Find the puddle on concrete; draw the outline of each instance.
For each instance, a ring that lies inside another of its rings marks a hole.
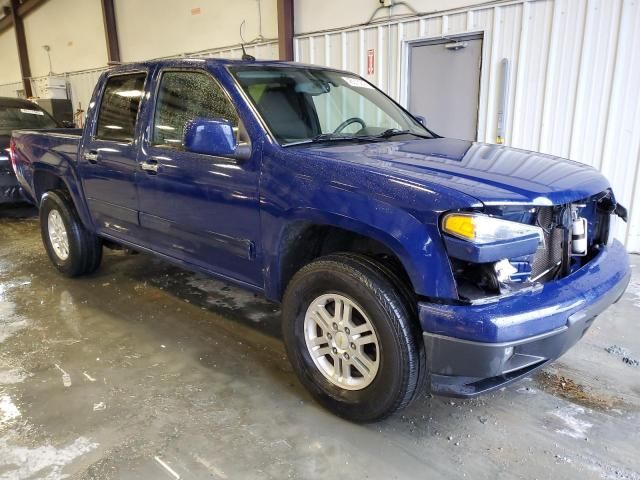
[[[563,425],[559,428],[555,432],[577,439],[585,439],[589,430],[593,427],[593,424],[582,418],[586,413],[584,408],[577,405],[568,405],[551,412],[549,413],[561,420]]]
[[[71,463],[77,458],[97,448],[98,444],[84,437],[80,437],[67,445],[57,447],[49,444],[32,448],[11,445],[7,438],[0,436],[0,471],[5,472],[0,474],[0,480],[24,480],[37,478],[41,480],[58,480],[66,477],[62,472],[65,466]]]
[[[0,386],[5,385],[10,385],[20,383],[27,379],[31,375],[20,368],[11,368],[7,369],[3,368],[0,368]]]

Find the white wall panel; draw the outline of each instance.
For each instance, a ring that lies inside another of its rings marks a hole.
[[[618,233],[619,236],[625,235],[630,249],[640,250],[640,230],[638,224],[640,220],[640,195],[638,165],[640,161],[640,99],[637,88],[640,84],[640,50],[638,46],[640,42],[640,3],[636,0],[624,0],[622,6],[613,82],[608,119],[605,131],[593,134],[606,134],[601,169],[616,187],[616,195],[622,202],[631,207],[631,218],[630,227],[625,231],[622,227]],[[593,92],[594,97],[600,92]]]
[[[31,73],[35,77],[49,74],[49,59],[42,45],[49,45],[53,72],[58,74],[66,72],[103,66],[108,61],[100,0],[56,0],[45,3],[24,17],[24,23]]]
[[[19,81],[21,78],[18,55],[16,45],[15,33],[12,27],[0,34],[0,86],[7,83],[11,83]]]
[[[496,142],[498,98],[500,90],[500,62],[507,57],[511,65],[505,141],[508,145],[574,159],[601,169],[611,182],[618,199],[630,208],[631,220],[628,225],[622,224],[616,235],[625,241],[630,251],[640,252],[640,97],[637,93],[640,79],[640,2],[635,0],[506,0],[502,2],[474,2],[452,3],[455,10],[338,29],[337,20],[345,24],[350,12],[328,22],[324,17],[296,20],[308,30],[318,30],[326,24],[327,31],[297,35],[294,41],[295,60],[347,69],[359,73],[401,102],[405,101],[406,41],[480,32],[484,34],[478,128],[478,139],[488,142]],[[375,74],[367,75],[367,52],[375,48]]]
[[[23,90],[23,82],[14,82],[12,83],[0,84],[0,96],[9,97],[17,97],[17,90]]]
[[[258,37],[261,31],[264,39],[275,39],[277,35],[277,25],[276,0],[236,0],[232,2],[218,1],[195,2],[187,0],[115,0],[115,7],[122,61],[129,62],[180,54],[182,52],[198,52],[208,48],[217,48],[240,43],[239,26],[245,20],[244,39],[248,42]],[[260,19],[262,27],[260,31]]]

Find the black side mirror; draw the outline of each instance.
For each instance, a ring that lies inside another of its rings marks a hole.
[[[61,124],[63,128],[74,128],[76,127],[74,122],[66,120],[62,120]]]

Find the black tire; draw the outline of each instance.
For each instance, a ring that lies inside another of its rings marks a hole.
[[[426,364],[424,349],[414,312],[407,293],[398,283],[399,279],[390,269],[367,257],[353,254],[341,253],[323,257],[307,265],[294,275],[286,290],[283,301],[283,335],[288,356],[300,381],[319,403],[339,416],[355,422],[368,422],[380,420],[407,406],[422,388],[424,383]],[[304,329],[304,321],[307,310],[312,301],[320,296],[329,293],[339,294],[350,299],[363,309],[373,325],[380,345],[380,365],[372,383],[359,390],[344,389],[327,380],[312,359],[306,344]]]
[[[100,265],[102,258],[102,243],[101,239],[86,229],[80,219],[73,203],[68,193],[63,190],[54,190],[44,194],[41,200],[39,214],[41,233],[44,246],[51,261],[60,272],[69,277],[74,277],[94,272]],[[62,219],[67,235],[69,251],[68,257],[63,259],[56,252],[52,245],[48,224],[49,215],[52,210],[56,210]]]

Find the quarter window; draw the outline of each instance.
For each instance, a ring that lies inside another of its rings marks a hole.
[[[133,74],[114,76],[108,79],[103,95],[97,122],[96,139],[131,142],[135,135],[135,126],[142,97],[144,93],[144,87],[146,76],[145,72]]]
[[[239,122],[237,113],[234,107],[219,84],[208,74],[200,72],[171,71],[163,73],[157,97],[152,140],[153,145],[170,147],[179,149],[183,149],[183,137],[185,125],[190,121],[199,117],[210,119],[219,118],[229,120],[235,129]]]

